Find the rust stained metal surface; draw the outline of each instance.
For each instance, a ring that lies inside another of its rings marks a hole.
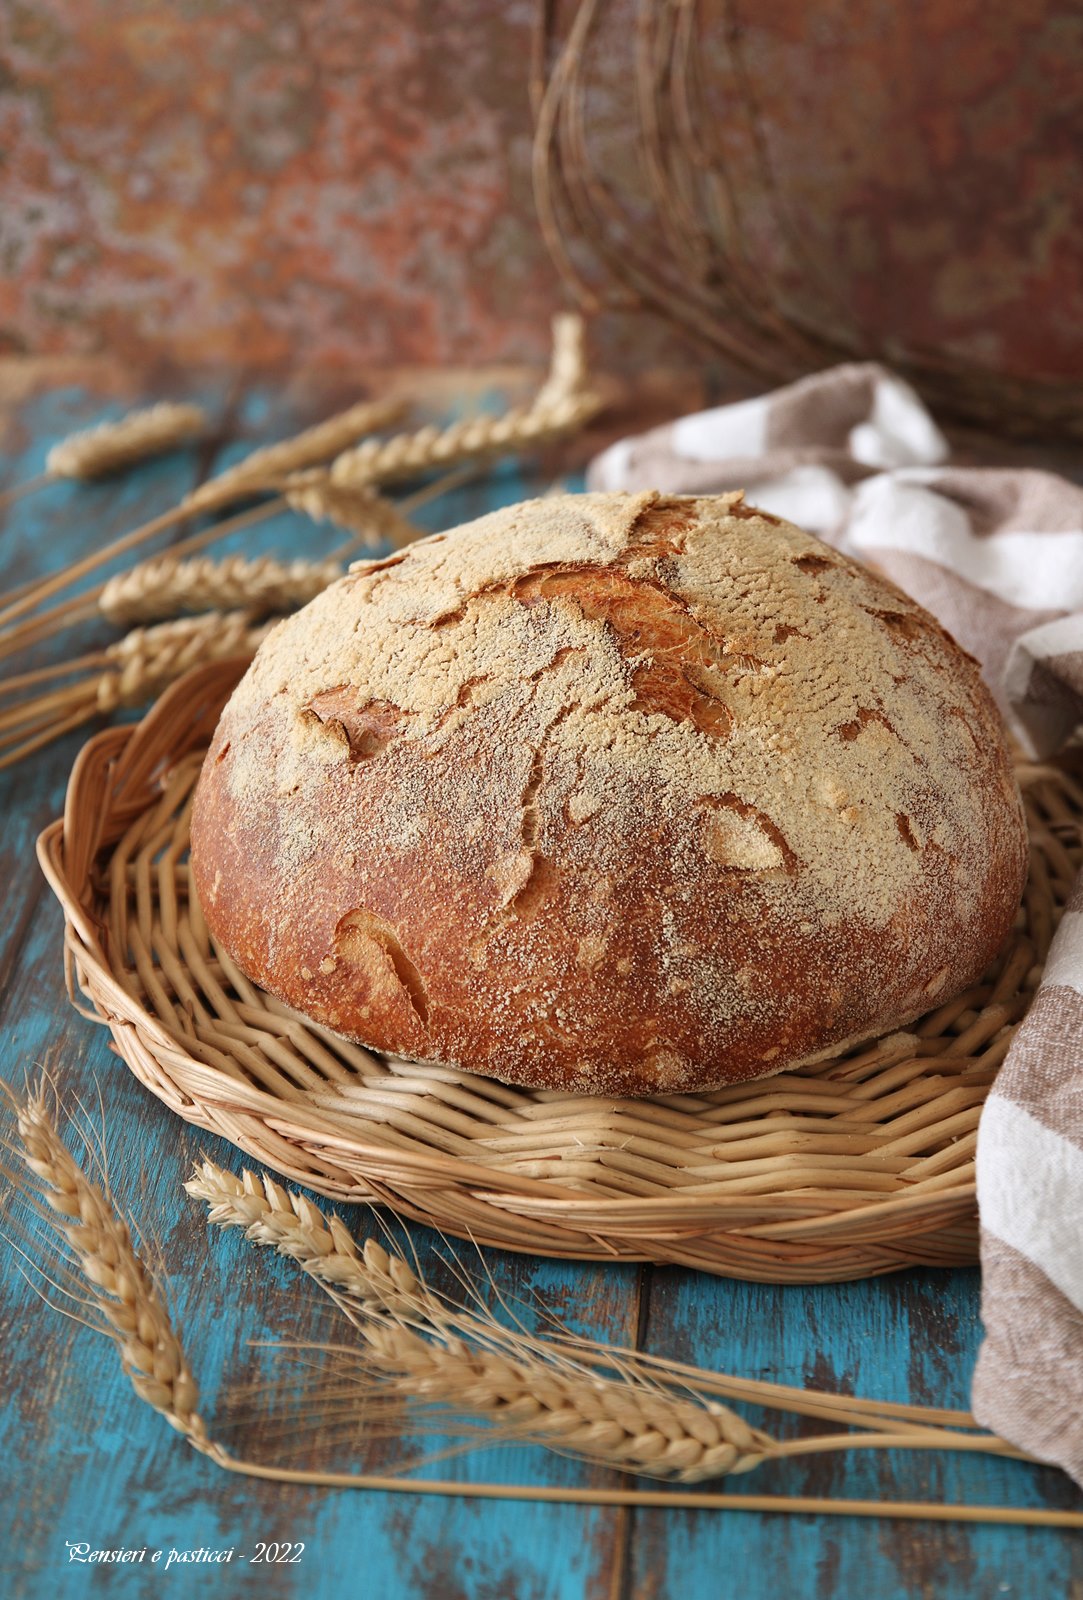
[[[918,7],[888,0],[820,0],[812,6],[792,0],[757,10],[740,0],[749,84],[783,205],[808,259],[836,275],[836,291],[874,338],[932,353],[945,351],[1012,373],[1056,377],[1077,376],[1083,351],[1083,251],[1079,171],[1083,139],[1083,11],[1049,0],[1009,0],[992,7],[975,0],[930,0]]]
[[[0,104],[1,190],[4,214],[0,335],[8,351],[50,352],[108,348],[126,355],[166,351],[177,360],[220,363],[388,359],[425,362],[529,355],[546,342],[555,278],[536,237],[529,195],[529,119],[525,88],[531,7],[448,0],[435,15],[416,0],[397,5],[187,0],[171,8],[102,0],[45,0],[0,11],[7,79]]]
[[[538,359],[544,351],[549,311],[564,297],[533,220],[527,83],[533,0],[407,0],[393,8],[361,0],[179,0],[168,8],[127,0],[13,0],[0,10],[0,352],[110,352],[126,360],[258,366]],[[790,226],[875,339],[965,354],[1018,372],[1071,375],[1083,356],[1083,236],[1077,224],[1083,13],[1052,0],[1010,0],[994,9],[972,0],[933,0],[919,8],[887,1],[738,3],[735,8],[758,124]],[[639,321],[613,318],[602,343],[616,364],[697,363],[702,354]],[[726,99],[714,135],[747,175],[749,129]],[[607,117],[632,99],[624,48],[602,64]],[[707,31],[711,55],[728,50],[722,9]],[[790,289],[816,311],[812,280]],[[749,217],[758,239],[765,225],[754,204]]]

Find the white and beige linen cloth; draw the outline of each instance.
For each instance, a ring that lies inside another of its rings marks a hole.
[[[1083,489],[1052,473],[1034,470],[952,467],[944,438],[911,388],[881,366],[857,364],[838,367],[765,396],[692,415],[612,446],[590,465],[589,489],[659,489],[680,494],[745,489],[749,501],[791,520],[858,558],[866,558],[935,614],[982,666],[1013,732],[1031,756],[1052,755],[1083,721]],[[977,1159],[985,1336],[973,1381],[973,1407],[980,1420],[1022,1448],[1061,1466],[1083,1485],[1083,885],[1078,883],[1053,943],[1040,990],[995,1082],[980,1120]]]

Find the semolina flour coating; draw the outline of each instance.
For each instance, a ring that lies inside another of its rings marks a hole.
[[[646,493],[563,496],[521,504],[356,568],[270,634],[224,712],[199,782],[192,824],[192,876],[212,933],[251,978],[319,1022],[378,1049],[532,1086],[604,1094],[672,1093],[765,1075],[906,1023],[975,980],[1002,945],[1020,902],[1027,854],[1026,829],[998,714],[974,662],[930,616],[888,582],[734,494],[693,498]]]

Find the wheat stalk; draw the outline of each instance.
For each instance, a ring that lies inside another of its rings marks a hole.
[[[139,461],[197,437],[206,430],[207,420],[204,411],[196,405],[160,401],[148,408],[134,411],[116,421],[108,421],[69,436],[53,445],[46,456],[46,472],[51,477],[90,480],[110,474]]]
[[[561,438],[578,429],[602,408],[601,397],[587,389],[582,318],[571,314],[554,318],[552,358],[548,378],[532,401],[495,416],[484,415],[460,419],[442,428],[433,425],[383,441],[369,440],[335,457],[330,470],[332,484],[358,489],[412,477],[428,469],[453,463],[499,456]]]
[[[273,624],[254,626],[251,614],[246,609],[227,612],[213,611],[200,616],[176,619],[145,628],[136,628],[104,650],[109,666],[95,681],[95,694],[98,711],[107,712],[122,706],[137,706],[158,695],[165,687],[196,665],[237,655],[253,655]]]
[[[257,617],[305,604],[343,574],[339,561],[281,563],[271,558],[182,561],[174,554],[142,563],[17,631],[20,643],[38,642],[66,624],[100,614],[117,623],[171,618],[155,627],[139,627],[99,652],[7,678],[0,685],[3,697],[25,696],[0,714],[0,769],[13,765],[65,733],[119,707],[143,704],[185,671],[203,661],[253,655],[267,630],[254,626]],[[352,514],[353,548],[358,533],[404,543],[423,534],[402,512],[445,491],[457,473],[418,493],[400,507],[370,492],[335,491],[324,485],[308,484],[302,493],[303,509],[343,521]],[[194,617],[176,617],[177,611],[205,611]],[[83,673],[78,682],[58,682]]]
[[[27,755],[99,715],[108,714],[121,707],[142,705],[195,665],[236,656],[251,657],[273,624],[256,625],[250,610],[235,610],[174,619],[151,627],[138,627],[101,651],[70,662],[24,674],[5,683],[5,691],[20,690],[78,672],[85,674],[78,682],[65,684],[23,700],[0,714],[0,769],[14,765]]]
[[[217,509],[254,493],[277,487],[291,474],[307,469],[335,457],[365,435],[382,429],[401,419],[408,409],[407,402],[401,399],[385,398],[361,401],[291,438],[258,448],[247,455],[243,460],[208,480],[186,496],[181,506],[189,512]]]
[[[0,611],[0,657],[55,631],[69,611],[64,607],[17,630],[10,625],[77,580],[197,512],[221,508],[253,494],[271,492],[284,496],[260,510],[266,516],[286,502],[320,520],[326,517],[360,533],[363,541],[387,537],[398,547],[418,536],[411,524],[396,520],[389,503],[371,496],[377,485],[412,477],[431,468],[484,460],[564,437],[595,415],[603,402],[586,387],[583,323],[576,314],[554,318],[550,373],[532,402],[496,416],[464,418],[443,428],[433,425],[383,441],[369,438],[350,449],[359,434],[373,432],[401,416],[405,404],[396,400],[363,402],[291,439],[260,449],[190,493],[178,506],[54,574],[16,593]],[[312,473],[313,467],[334,457],[329,473]],[[367,497],[351,503],[346,492]]]
[[[60,478],[88,481],[108,475],[134,463],[196,438],[206,431],[207,417],[200,407],[188,403],[160,402],[146,408],[136,410],[115,421],[109,421],[70,435],[53,445],[47,454],[45,471],[0,494],[0,508],[41,487]]]
[[[241,609],[252,614],[282,613],[307,603],[344,573],[341,563],[336,560],[283,562],[269,556],[250,559],[235,555],[218,561],[199,557],[183,560],[171,554],[146,561],[107,581],[96,607],[109,621],[121,624],[151,622],[189,612]]]
[[[361,488],[412,478],[422,472],[456,462],[493,458],[554,441],[572,433],[597,414],[603,403],[595,394],[569,396],[546,409],[515,408],[498,416],[480,416],[462,419],[442,428],[430,426],[383,441],[368,441],[335,459],[331,469],[331,481],[335,486]]]
[[[123,1367],[138,1395],[199,1449],[207,1447],[206,1429],[198,1410],[198,1388],[166,1305],[153,1278],[134,1249],[128,1227],[118,1215],[107,1192],[89,1180],[62,1141],[47,1111],[44,1090],[31,1099],[16,1101],[9,1090],[6,1097],[14,1104],[19,1144],[13,1147],[33,1179],[27,1186],[48,1210],[50,1222],[67,1246],[91,1288],[94,1325],[116,1343]]]
[[[213,1223],[241,1228],[249,1239],[295,1260],[349,1314],[361,1340],[347,1371],[355,1400],[365,1400],[374,1379],[404,1404],[437,1403],[455,1420],[466,1411],[481,1417],[504,1438],[552,1445],[595,1463],[684,1482],[750,1469],[768,1460],[846,1448],[931,1447],[1019,1456],[1014,1448],[993,1437],[930,1425],[920,1408],[883,1407],[830,1396],[808,1396],[777,1385],[745,1383],[567,1336],[547,1340],[499,1323],[485,1307],[465,1311],[430,1290],[404,1262],[370,1239],[359,1249],[338,1217],[327,1218],[307,1199],[246,1171],[240,1179],[205,1159],[185,1186],[189,1194],[207,1202]],[[858,1425],[864,1433],[780,1441],[750,1425],[712,1395],[728,1389],[731,1396]]]
[[[301,471],[336,454],[366,431],[381,427],[402,415],[405,402],[387,399],[360,403],[293,438],[252,451],[247,457],[189,493],[179,504],[48,577],[22,590],[0,609],[0,623],[10,624],[73,582],[199,512],[221,509],[258,493],[277,492],[290,472]],[[267,516],[272,508],[265,508],[261,514]]]
[[[7,1173],[15,1188],[38,1198],[40,1215],[55,1231],[89,1288],[89,1325],[108,1335],[120,1350],[122,1365],[140,1398],[153,1406],[197,1449],[228,1471],[261,1480],[431,1496],[576,1504],[824,1514],[1083,1528],[1083,1513],[1056,1510],[717,1493],[707,1491],[613,1488],[608,1489],[405,1479],[395,1475],[297,1470],[239,1458],[210,1437],[198,1409],[198,1388],[165,1301],[132,1244],[130,1232],[117,1212],[107,1188],[89,1179],[63,1143],[48,1114],[43,1091],[27,1101],[6,1089],[3,1096],[15,1112],[19,1144],[7,1143],[22,1158],[30,1179]],[[346,1231],[311,1207],[312,1216],[295,1195],[288,1206],[304,1230],[318,1240],[317,1253],[323,1257],[357,1257]],[[413,1274],[406,1278],[392,1266],[394,1257],[371,1257],[367,1284],[379,1287],[378,1305],[403,1294],[412,1302],[420,1288]],[[86,1308],[88,1297],[56,1285]],[[505,1380],[489,1369],[487,1382]],[[236,1201],[233,1184],[223,1192]],[[548,1439],[561,1448],[561,1437]],[[306,1254],[308,1241],[297,1245]]]
[[[405,515],[462,482],[464,472],[452,472],[397,504],[371,490],[341,490],[331,487],[326,474],[311,468],[288,494],[263,503],[179,541],[167,555],[150,559],[0,633],[0,661],[58,634],[63,629],[102,614],[111,620],[150,621],[196,607],[184,601],[171,610],[172,589],[182,592],[189,584],[204,595],[203,606],[222,609],[250,604],[234,583],[229,560],[222,564],[222,581],[216,585],[210,562],[174,578],[171,562],[259,522],[288,506],[319,522],[328,522],[351,534],[346,550],[390,542],[396,549],[424,536],[424,530]],[[282,590],[285,610],[306,602],[326,584],[310,590],[302,578],[293,599],[288,584]],[[327,562],[314,565],[329,570]]]

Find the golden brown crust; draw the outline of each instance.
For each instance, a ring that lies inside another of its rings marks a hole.
[[[249,976],[316,1020],[376,1048],[535,1086],[607,1093],[678,1092],[771,1073],[850,1039],[896,1028],[974,980],[1001,946],[1019,904],[1027,836],[997,713],[973,663],[929,615],[886,581],[733,495],[688,500],[647,495],[570,496],[517,506],[380,562],[364,563],[273,633],[223,714],[199,784],[192,824],[193,877],[210,929]]]

